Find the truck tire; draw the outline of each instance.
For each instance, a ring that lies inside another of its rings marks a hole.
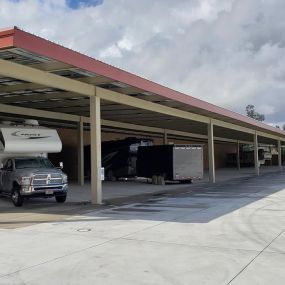
[[[107,172],[106,179],[108,181],[112,181],[113,182],[117,181],[117,177],[115,177],[113,172],[114,171],[110,170]]]
[[[180,184],[192,184],[192,179],[188,179],[186,180],[182,180],[181,179]]]
[[[158,176],[157,175],[153,175],[152,178],[152,184],[157,185],[158,183]]]
[[[67,196],[65,195],[63,196],[55,196],[56,202],[59,203],[64,203],[66,200]]]
[[[21,195],[20,192],[19,187],[14,186],[13,190],[12,191],[11,198],[13,203],[15,207],[21,207],[23,205],[24,199]]]
[[[160,175],[159,177],[158,175],[157,184],[160,185],[165,185],[165,181],[164,176]]]

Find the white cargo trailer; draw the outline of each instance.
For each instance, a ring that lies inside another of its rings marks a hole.
[[[166,180],[175,181],[190,182],[195,179],[203,179],[203,145],[192,145],[188,144],[182,145],[172,144],[174,145],[163,145],[145,146],[139,147],[137,162],[137,175],[141,177],[153,178],[154,177],[161,177]]]

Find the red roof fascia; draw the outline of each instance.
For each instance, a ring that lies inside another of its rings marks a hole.
[[[47,40],[23,31],[15,27],[11,30],[0,30],[0,47],[4,46],[11,43],[16,47],[62,62],[69,64],[74,66],[112,79],[116,81],[122,82],[131,86],[139,88],[188,105],[233,119],[276,133],[278,133],[284,136],[285,134],[283,131],[252,119],[240,114],[212,104],[174,90],[120,69],[67,48]],[[6,40],[3,36],[9,37]]]
[[[14,43],[14,33],[15,29],[13,28],[7,28],[5,29],[0,29],[0,49],[5,48],[13,47]]]

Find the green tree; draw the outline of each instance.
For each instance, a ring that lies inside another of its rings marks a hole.
[[[249,117],[259,121],[264,121],[265,119],[265,115],[263,114],[261,114],[255,111],[255,106],[251,104],[250,104],[246,106],[246,115]]]

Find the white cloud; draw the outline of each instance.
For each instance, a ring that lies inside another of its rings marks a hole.
[[[274,114],[275,112],[275,107],[271,105],[260,105],[259,108],[259,112],[263,113],[265,116]]]
[[[122,54],[120,49],[119,46],[115,45],[113,45],[109,47],[104,50],[103,49],[99,55],[99,57],[105,59],[103,58],[107,58],[111,59],[114,58],[118,58],[122,57]]]
[[[134,45],[131,39],[130,39],[126,37],[122,38],[118,43],[118,47],[124,50],[131,51],[134,46]]]
[[[285,1],[281,0],[161,0],[146,0],[142,1],[126,0],[106,0],[100,6],[82,6],[78,9],[70,9],[64,0],[28,0],[16,1],[0,0],[0,23],[2,27],[16,25],[34,33],[100,59],[188,94],[243,113],[247,104],[254,104],[257,111],[265,113],[268,122],[285,122],[284,114],[285,102],[284,98],[285,88],[285,20],[284,15]]]

